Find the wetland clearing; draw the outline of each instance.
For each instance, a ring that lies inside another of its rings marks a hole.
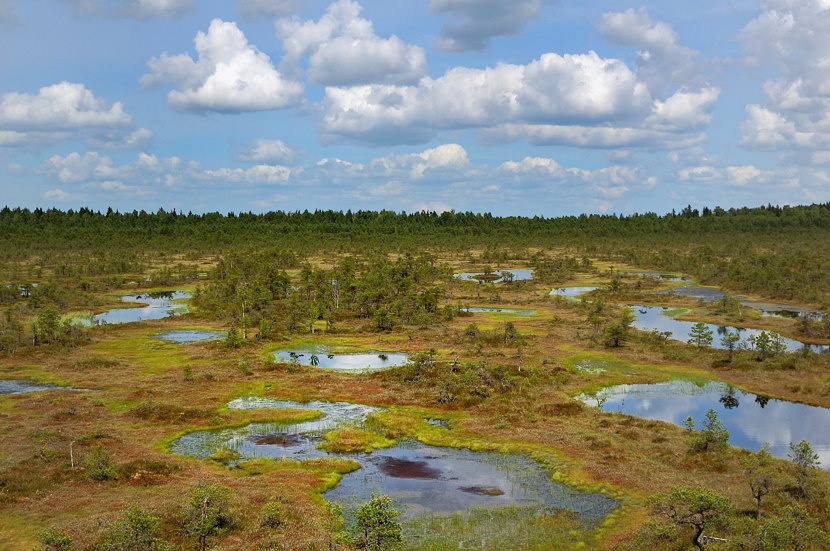
[[[308,241],[269,229],[278,247],[229,223],[247,245],[205,242],[148,240],[147,249],[99,266],[89,259],[102,253],[58,231],[30,253],[6,254],[0,370],[0,540],[7,549],[110,549],[126,531],[141,528],[149,549],[178,548],[332,550],[362,549],[358,536],[366,513],[401,533],[401,550],[689,549],[694,531],[664,513],[716,496],[724,521],[706,527],[707,549],[761,549],[775,529],[797,533],[799,549],[826,549],[830,414],[830,297],[814,289],[794,290],[770,276],[766,284],[736,276],[703,280],[693,267],[728,261],[730,249],[699,257],[671,232],[659,235],[662,258],[560,229],[556,240],[529,229],[521,238],[493,230],[487,244],[437,233],[395,244],[368,236],[309,247]],[[745,253],[758,242],[745,233],[742,262],[773,263],[769,257]],[[775,262],[816,247],[806,243],[800,249],[789,242],[775,253]],[[193,503],[210,504],[211,514],[200,516]],[[722,241],[701,235],[710,248]],[[17,227],[19,242],[33,238]],[[792,537],[778,548],[796,548]]]

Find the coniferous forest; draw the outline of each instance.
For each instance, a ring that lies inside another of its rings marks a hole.
[[[3,208],[0,218],[0,548],[13,550],[278,549],[304,550],[583,549],[819,550],[830,547],[830,205],[684,209],[666,214],[590,215],[556,218],[501,217],[472,213],[338,211],[205,214]]]

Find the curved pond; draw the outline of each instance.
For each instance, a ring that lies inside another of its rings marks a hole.
[[[567,509],[572,510],[587,523],[599,522],[618,505],[617,501],[601,494],[581,492],[551,479],[547,470],[539,463],[526,456],[431,446],[408,440],[368,454],[331,454],[318,448],[323,434],[342,423],[359,424],[376,407],[345,403],[314,402],[304,403],[254,398],[243,398],[230,403],[230,407],[248,408],[267,407],[313,408],[324,412],[322,417],[311,421],[287,425],[268,423],[254,423],[245,427],[218,431],[201,431],[186,435],[173,442],[171,449],[174,453],[206,458],[222,448],[238,451],[241,460],[259,457],[306,459],[325,457],[352,458],[360,464],[361,469],[345,475],[337,486],[325,494],[326,499],[340,503],[348,513],[367,500],[372,492],[390,494],[397,502],[405,517],[428,513],[449,513],[469,510],[473,506],[497,507],[507,505],[529,506],[541,511]]]
[[[318,349],[286,349],[273,352],[274,359],[279,362],[311,366],[341,371],[368,371],[379,370],[404,365],[408,360],[408,354],[399,352],[377,351],[372,351],[364,353],[330,353],[324,348]]]
[[[665,314],[670,311],[667,307],[630,305],[635,317],[633,324],[635,328],[646,331],[656,330],[662,332],[670,332],[672,339],[688,342],[690,338],[690,330],[697,322],[679,320]],[[734,333],[741,337],[739,344],[748,348],[752,348],[748,338],[755,337],[760,334],[762,330],[715,324],[705,323],[706,327],[713,333],[712,347],[721,349],[725,348],[720,341],[722,336],[727,333]],[[784,337],[780,337],[787,351],[793,352],[802,350],[806,346],[804,342]],[[830,345],[807,345],[812,352],[821,353],[830,353]]]
[[[739,299],[741,304],[757,310],[763,315],[794,318],[806,317],[813,320],[820,320],[825,313],[820,310],[783,303],[747,300],[746,297],[731,294],[714,287],[692,286],[685,286],[657,292],[657,294],[667,294],[687,296],[701,299],[708,302],[726,297]]]
[[[196,342],[212,341],[216,341],[225,339],[227,335],[227,331],[217,330],[204,330],[180,329],[176,330],[161,331],[155,334],[154,338],[165,341],[181,344],[188,344]]]
[[[72,390],[82,390],[69,387],[40,383],[30,379],[0,379],[0,395],[7,395],[27,393],[53,389]]]
[[[712,381],[702,386],[682,379],[663,383],[622,385],[605,388],[593,395],[580,395],[577,399],[606,411],[614,411],[649,419],[661,420],[681,426],[690,414],[698,427],[709,409],[714,409],[730,433],[729,444],[756,451],[766,442],[770,444],[770,452],[777,457],[786,458],[789,451],[789,443],[807,440],[818,455],[824,469],[830,468],[830,409],[769,398],[735,389],[724,383]]]
[[[164,292],[142,293],[119,296],[123,302],[143,303],[147,306],[114,309],[92,316],[93,325],[127,323],[145,320],[154,320],[185,313],[188,309],[186,304],[174,301],[190,298],[190,294],[183,291],[168,291]]]
[[[494,282],[500,282],[505,280],[501,275],[504,271],[513,274],[512,281],[516,281],[533,280],[533,269],[506,269],[504,270],[496,270],[491,274],[501,276],[498,278],[491,281]],[[482,272],[465,272],[454,274],[454,277],[463,280],[468,281],[481,282],[474,276],[479,276],[486,275]]]

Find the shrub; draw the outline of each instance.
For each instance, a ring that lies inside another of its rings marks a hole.
[[[35,550],[37,551],[76,551],[77,548],[72,544],[72,538],[69,536],[53,528],[50,528],[41,533],[38,537],[38,541],[43,545]]]
[[[370,500],[359,508],[355,513],[356,524],[348,530],[346,539],[349,544],[358,549],[369,551],[392,551],[400,548],[403,544],[402,527],[395,519],[401,513],[392,507],[393,503],[391,497],[387,495],[377,495],[373,493]]]
[[[259,519],[260,526],[264,528],[278,528],[282,523],[282,507],[280,502],[268,502],[261,508]]]
[[[196,539],[196,551],[206,551],[208,538],[218,535],[229,529],[234,524],[228,508],[231,492],[229,488],[217,484],[201,482],[190,488],[188,499],[183,507],[183,529],[185,534]]]
[[[709,409],[706,414],[706,417],[701,424],[701,430],[695,430],[693,417],[689,416],[683,424],[693,436],[691,443],[692,449],[696,451],[717,451],[723,449],[726,445],[729,437],[729,433],[724,424],[718,419],[717,412],[713,409]]]
[[[241,347],[243,343],[242,335],[239,330],[236,326],[231,326],[226,335],[224,343],[227,348],[233,349],[237,349]]]
[[[109,451],[100,444],[97,444],[91,451],[86,461],[86,467],[88,475],[91,479],[98,481],[115,480],[118,476],[115,465],[111,459]]]
[[[118,520],[109,524],[103,537],[99,542],[92,546],[92,551],[171,551],[174,547],[159,537],[161,519],[142,509],[137,506],[133,505],[126,512],[123,520]]]

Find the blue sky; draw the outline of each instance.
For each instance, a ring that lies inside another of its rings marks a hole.
[[[336,209],[447,210],[550,216],[586,213],[666,212],[686,205],[727,207],[830,202],[830,0],[683,0],[633,3],[583,0],[335,0],[0,0],[0,203],[14,207],[172,210],[203,212]]]

